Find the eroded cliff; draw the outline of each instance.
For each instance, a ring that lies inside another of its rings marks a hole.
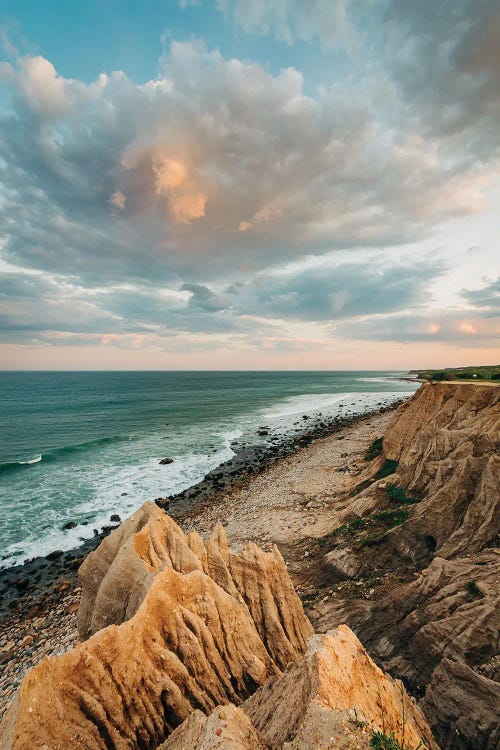
[[[404,679],[410,690],[419,698],[438,740],[443,746],[458,749],[470,747],[494,750],[500,741],[497,718],[500,701],[498,637],[500,622],[500,557],[497,546],[500,516],[499,489],[500,387],[471,384],[426,384],[397,411],[384,437],[382,455],[366,469],[367,485],[353,494],[341,533],[330,535],[320,552],[323,581],[372,579],[379,588],[373,598],[337,597],[315,608],[311,615],[316,630],[327,631],[335,622],[348,622],[383,668]]]
[[[196,534],[186,536],[163,512],[150,502],[104,542],[83,566],[84,595],[82,599],[81,626],[85,633],[95,628],[97,632],[63,656],[48,658],[27,674],[2,726],[1,750],[59,750],[156,748],[172,734],[165,747],[182,748],[321,748],[319,726],[339,733],[347,743],[349,736],[361,732],[361,725],[352,729],[349,710],[358,709],[367,723],[364,732],[385,728],[401,736],[403,714],[406,736],[433,748],[432,737],[421,715],[405,694],[373,664],[351,631],[342,627],[333,635],[310,639],[312,628],[295,593],[283,561],[277,550],[268,554],[251,544],[238,554],[230,553],[225,536],[220,526],[206,543]],[[228,718],[221,726],[220,711],[227,711]],[[216,707],[231,704],[226,710]]]

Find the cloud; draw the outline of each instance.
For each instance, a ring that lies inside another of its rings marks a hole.
[[[386,257],[376,257],[368,262],[337,262],[333,259],[311,262],[298,267],[269,274],[263,273],[256,275],[251,281],[230,287],[230,291],[234,297],[233,307],[242,314],[251,314],[288,320],[311,321],[334,321],[348,318],[400,310],[422,305],[429,299],[428,287],[430,282],[444,272],[443,264],[438,260],[424,262],[408,260],[392,261]]]
[[[115,191],[110,197],[109,201],[113,205],[123,211],[125,209],[126,201],[126,196],[120,191]]]
[[[441,310],[432,297],[432,284],[448,270],[438,258],[408,257],[407,242],[415,248],[447,220],[484,211],[492,178],[498,174],[499,64],[495,35],[499,24],[491,2],[460,0],[445,9],[423,0],[422,13],[402,0],[365,4],[367,18],[352,4],[282,0],[278,3],[217,0],[220,11],[250,33],[271,35],[291,45],[297,38],[330,53],[317,59],[325,80],[304,81],[301,71],[287,67],[275,75],[257,62],[227,59],[198,40],[172,42],[160,60],[157,77],[139,86],[119,70],[89,83],[61,76],[49,60],[34,54],[0,64],[0,74],[9,85],[10,97],[0,119],[0,257],[20,270],[0,276],[0,329],[3,340],[14,341],[130,347],[218,346],[223,337],[236,346],[305,350],[308,339],[318,348],[326,338],[383,341],[467,341],[472,347],[494,340],[498,280],[479,290],[462,290],[463,310]]]
[[[404,129],[387,129],[376,102],[351,89],[321,90],[314,99],[304,93],[302,74],[289,68],[274,77],[257,64],[228,59],[196,42],[173,43],[161,62],[161,77],[140,86],[133,83],[122,73],[103,75],[93,84],[62,78],[44,58],[24,58],[6,74],[13,88],[11,107],[0,122],[4,217],[1,228],[7,240],[2,253],[12,263],[96,280],[98,276],[106,279],[191,277],[193,282],[238,268],[243,263],[274,265],[303,255],[343,248],[391,246],[425,237],[444,218],[481,210],[486,177],[481,166],[458,169],[456,155]]]
[[[297,40],[309,41],[318,39],[324,52],[339,47],[355,48],[358,43],[358,38],[350,13],[350,4],[345,0],[310,0],[306,3],[301,0],[281,0],[277,2],[270,0],[253,0],[252,4],[244,0],[216,0],[216,6],[227,18],[231,19],[247,33],[259,33],[267,36],[272,34],[277,39],[291,45]],[[369,8],[369,3],[365,1],[359,5],[363,8]]]
[[[482,315],[486,317],[500,317],[500,276],[497,279],[481,289],[475,290],[462,290],[461,295],[468,303],[476,308],[481,310]]]
[[[497,347],[500,336],[500,318],[492,319],[483,316],[480,310],[458,311],[451,311],[434,308],[424,313],[402,314],[372,317],[361,320],[348,321],[335,328],[335,333],[345,339],[385,342],[413,343],[420,342],[430,343],[435,342],[470,348]]]

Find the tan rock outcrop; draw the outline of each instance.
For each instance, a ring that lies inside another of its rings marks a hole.
[[[153,503],[145,503],[137,512],[103,541],[97,550],[90,554],[81,567],[79,573],[82,584],[82,597],[79,615],[79,632],[82,639],[110,624],[119,624],[133,615],[158,572],[170,568],[182,574],[198,571],[206,574],[232,597],[246,605],[250,619],[268,648],[270,656],[280,670],[305,650],[307,637],[312,633],[312,627],[305,616],[288,574],[285,564],[276,547],[272,553],[265,553],[253,544],[249,544],[237,554],[230,552],[223,529],[219,525],[210,540],[205,542],[195,531],[186,536],[173,520]]]
[[[197,708],[207,713],[222,702],[239,703],[304,651],[312,628],[303,611],[278,550],[268,554],[249,544],[238,556],[230,553],[221,527],[206,544],[195,534],[187,536],[156,505],[149,503],[104,541],[100,555],[94,553],[82,576],[90,582],[83,600],[83,621],[93,626],[128,614],[131,618],[119,625],[107,625],[64,656],[45,659],[24,678],[16,703],[5,720],[5,736],[12,736],[0,747],[27,750],[37,747],[58,748],[153,748]],[[134,591],[134,579],[145,598],[133,614],[131,610],[139,598]],[[122,602],[113,601],[113,589]]]
[[[422,707],[438,741],[445,747],[450,737],[454,738],[454,747],[467,747],[472,741],[477,749],[494,750],[500,741],[497,718],[500,701],[500,661],[498,655],[498,635],[500,626],[500,556],[497,550],[486,549],[478,556],[448,560],[437,557],[414,581],[396,587],[374,601],[360,600],[332,601],[321,615],[313,618],[314,628],[326,632],[334,621],[345,621],[352,627],[370,652],[385,669],[402,676],[413,693],[423,697]]]
[[[157,750],[269,750],[267,746],[258,735],[244,711],[232,705],[225,705],[217,708],[208,717],[199,711],[195,711]]]
[[[341,625],[329,634],[313,636],[309,642],[309,649],[305,657],[289,666],[284,674],[271,679],[242,705],[254,725],[271,747],[284,747],[296,750],[319,748],[337,724],[337,730],[350,717],[365,721],[370,729],[393,733],[398,741],[414,748],[420,743],[429,748],[436,747],[422,713],[411,701],[402,686],[386,675],[376,666],[352,631],[346,625]],[[326,733],[317,744],[310,744],[311,726],[320,715],[324,719],[315,726],[315,732]]]
[[[419,502],[402,507],[409,519],[377,537],[372,544],[363,544],[364,529],[356,536],[337,537],[323,556],[321,569],[327,581],[377,576],[381,586],[373,598],[335,598],[319,605],[310,615],[315,629],[326,633],[337,622],[345,622],[352,627],[378,663],[391,673],[402,677],[412,693],[418,696],[437,739],[445,748],[493,750],[500,742],[497,718],[500,701],[500,664],[498,654],[498,635],[500,623],[500,555],[495,547],[500,523],[500,401],[500,387],[478,384],[442,383],[423,385],[412,398],[398,409],[383,439],[384,453],[371,469],[372,475],[388,458],[400,462],[396,472],[383,480],[404,488],[408,497],[421,497]],[[350,519],[358,514],[366,518],[378,511],[395,508],[377,482],[352,498]],[[397,582],[413,570],[417,578],[409,582]]]
[[[392,735],[406,748],[427,748],[434,750],[436,746],[421,712],[411,701],[402,687],[385,674],[374,664],[350,629],[345,626],[341,626],[330,634],[311,637],[307,654],[298,661],[290,665],[283,675],[271,679],[238,709],[228,706],[218,708],[208,718],[197,712],[172,734],[160,750],[210,750],[225,747],[240,750],[322,750],[330,746],[343,750],[368,749],[374,731],[383,731],[388,736]]]
[[[500,504],[498,500],[500,485],[500,387],[474,384],[429,384],[423,385],[411,399],[399,408],[384,437],[384,456],[399,461],[399,467],[391,481],[405,488],[409,494],[419,492],[424,499],[413,509],[411,519],[406,527],[431,536],[435,541],[435,550],[442,558],[477,552],[494,540],[500,527]]]

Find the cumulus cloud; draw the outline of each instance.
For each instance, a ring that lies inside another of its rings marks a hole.
[[[123,72],[102,75],[93,83],[61,77],[50,61],[36,54],[0,64],[0,74],[10,88],[10,99],[0,119],[0,256],[21,270],[0,278],[0,324],[5,338],[35,336],[52,344],[74,340],[137,347],[185,336],[201,347],[202,336],[229,336],[234,342],[268,341],[270,346],[294,348],[286,326],[315,324],[335,336],[391,341],[463,340],[487,341],[493,335],[498,285],[461,293],[465,311],[432,310],[431,283],[446,270],[440,262],[401,257],[401,246],[428,237],[444,220],[484,211],[489,183],[498,172],[498,50],[494,40],[499,21],[491,2],[459,0],[443,12],[430,0],[416,6],[399,0],[356,7],[343,1],[323,2],[217,0],[217,8],[248,32],[272,35],[290,45],[298,38],[338,55],[343,48],[352,63],[352,77],[342,77],[333,65],[323,85],[315,87],[296,69],[286,68],[275,74],[256,62],[225,58],[199,41],[173,42],[160,60],[157,78],[137,85]],[[361,7],[367,9],[368,21],[361,22]]]
[[[11,111],[1,120],[3,173],[7,221],[1,226],[7,239],[4,254],[11,262],[68,273],[83,273],[86,268],[122,276],[143,274],[165,279],[173,273],[214,274],[248,261],[272,264],[311,252],[350,247],[396,244],[425,236],[441,219],[481,209],[482,169],[457,170],[456,159],[420,137],[386,129],[375,105],[355,92],[322,90],[315,99],[304,93],[301,73],[287,68],[275,77],[256,64],[224,59],[218,52],[208,52],[201,42],[174,43],[161,62],[161,78],[136,86],[122,73],[102,77],[92,85],[61,78],[44,58],[26,58],[7,75],[15,91]],[[193,255],[203,258],[202,264],[193,261]]]

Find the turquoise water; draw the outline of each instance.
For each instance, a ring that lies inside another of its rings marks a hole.
[[[360,412],[414,391],[417,385],[392,379],[397,373],[363,372],[69,372],[20,373],[0,372],[0,568],[12,565],[56,548],[69,549],[109,521],[110,514],[117,513],[123,518],[146,500],[173,494],[199,481],[208,471],[234,455],[230,446],[233,439],[258,442],[257,428],[265,423],[285,435],[302,414]],[[168,455],[175,459],[169,466],[159,466],[159,460]],[[61,528],[68,520],[79,524],[66,532]]]

